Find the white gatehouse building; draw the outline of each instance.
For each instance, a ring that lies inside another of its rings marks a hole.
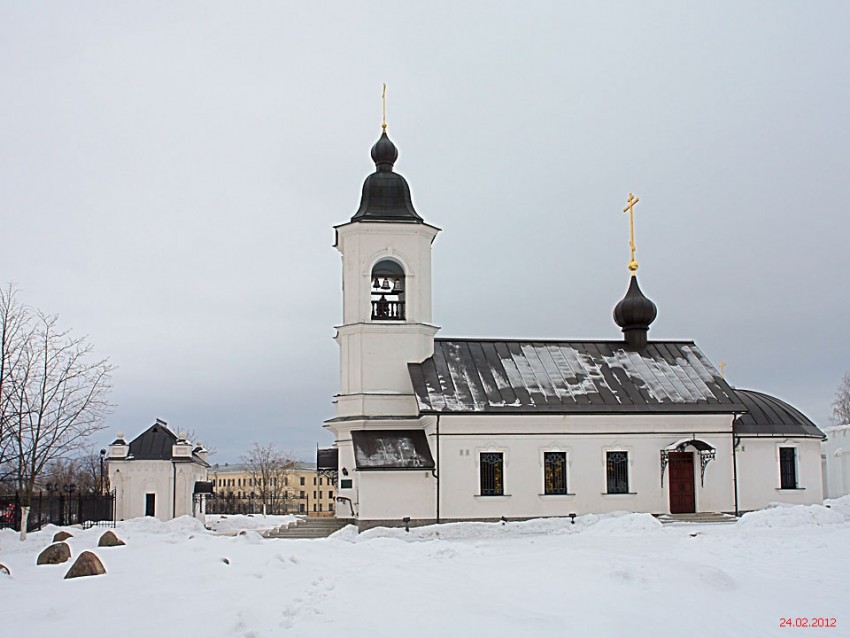
[[[765,394],[731,387],[694,341],[648,340],[648,332],[658,310],[639,288],[633,255],[627,292],[613,311],[623,337],[603,341],[438,338],[431,311],[431,260],[433,243],[440,229],[428,224],[414,209],[407,181],[392,169],[399,153],[384,131],[370,152],[377,168],[364,182],[360,207],[350,220],[336,227],[336,247],[342,255],[343,319],[335,337],[340,349],[340,387],[335,399],[336,415],[324,424],[335,436],[334,448],[319,451],[319,470],[337,477],[337,516],[352,519],[361,527],[473,520],[518,519],[622,510],[655,514],[747,511],[774,503],[818,503],[823,499],[820,453],[821,431],[806,417],[785,402]]]

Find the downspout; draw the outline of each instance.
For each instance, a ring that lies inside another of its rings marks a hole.
[[[176,518],[176,464],[172,458],[173,477],[172,478],[172,519]]]
[[[435,470],[432,470],[432,474],[436,480],[436,522],[438,525],[441,521],[440,514],[440,447],[440,414],[436,414],[436,466]]]
[[[736,452],[740,439],[736,438],[735,431],[735,420],[739,417],[736,413],[733,417],[732,441],[733,445],[732,449],[733,455],[733,476],[735,517],[739,516],[738,484],[737,463],[737,456]]]

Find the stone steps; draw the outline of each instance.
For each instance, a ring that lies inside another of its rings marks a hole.
[[[288,526],[282,526],[271,530],[265,534],[265,538],[284,538],[297,539],[324,538],[341,529],[350,523],[350,521],[328,517],[321,518],[299,518],[297,522]]]
[[[733,523],[738,520],[734,515],[717,512],[697,512],[699,513],[677,514],[665,514],[658,517],[658,519],[662,524],[679,523]]]

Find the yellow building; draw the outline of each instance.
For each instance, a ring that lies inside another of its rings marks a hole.
[[[214,464],[208,472],[216,495],[215,502],[207,513],[263,513],[263,502],[262,493],[265,491],[268,513],[306,514],[312,516],[334,516],[334,483],[328,477],[320,476],[313,465],[298,463],[295,468],[279,472],[267,479],[271,483],[266,490],[261,489],[260,482],[245,464],[224,464]]]

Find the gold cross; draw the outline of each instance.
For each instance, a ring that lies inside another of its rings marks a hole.
[[[386,130],[387,126],[386,119],[386,93],[387,87],[386,83],[383,83],[382,100],[382,129]]]
[[[638,268],[638,264],[635,258],[634,227],[634,223],[633,208],[640,200],[630,193],[627,201],[627,205],[623,210],[623,212],[628,212],[630,219],[630,240],[631,260],[628,265],[628,268],[631,272],[632,276],[635,276]]]
[[[719,362],[719,363],[721,378],[725,380],[725,369],[727,365],[724,361]]]

